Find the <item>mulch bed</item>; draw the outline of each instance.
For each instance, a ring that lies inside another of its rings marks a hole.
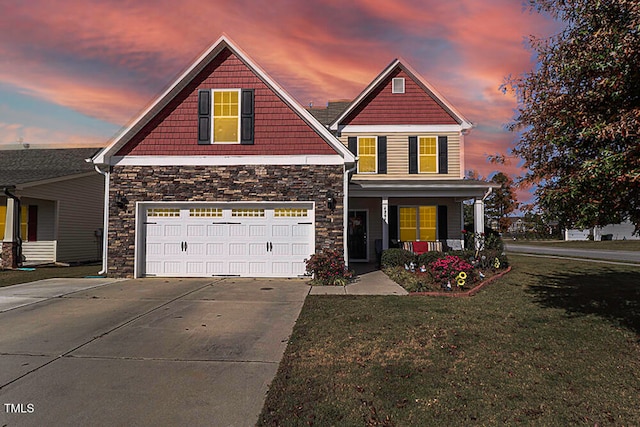
[[[433,296],[456,297],[469,297],[474,295],[487,285],[511,271],[511,265],[507,269],[483,281],[470,290],[462,292],[431,291],[423,292],[410,292],[409,295],[414,296]]]

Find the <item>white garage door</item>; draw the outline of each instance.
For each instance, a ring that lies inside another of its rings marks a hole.
[[[305,261],[315,250],[314,240],[315,234],[313,204],[292,203],[284,205],[247,204],[241,205],[204,205],[200,204],[151,206],[144,207],[144,276],[202,277],[221,275],[253,277],[295,277],[305,273]]]

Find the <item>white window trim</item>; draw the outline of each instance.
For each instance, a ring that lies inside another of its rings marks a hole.
[[[357,152],[359,157],[360,155],[360,139],[363,138],[371,139],[372,137],[375,141],[375,162],[374,160],[375,167],[375,171],[371,172],[361,172],[360,169],[360,164],[358,161],[358,168],[357,173],[360,174],[377,174],[378,172],[378,137],[376,136],[358,136],[357,143]]]
[[[211,133],[211,144],[221,144],[219,145],[228,144],[234,144],[239,145],[241,141],[241,126],[242,118],[241,120],[242,108],[242,90],[237,88],[221,88],[219,89],[212,89],[211,92],[211,127],[210,131]],[[238,92],[238,114],[237,141],[215,141],[215,103],[214,98],[215,92]]]
[[[392,79],[392,93],[395,94],[404,94],[405,92],[405,78],[401,77],[397,77]],[[401,84],[401,88],[396,89],[396,82],[402,82]]]
[[[439,151],[438,136],[424,135],[420,135],[422,136],[418,136],[418,174],[426,175],[431,174],[439,174]],[[436,148],[435,157],[436,160],[435,165],[436,167],[434,172],[421,172],[421,167],[420,144],[420,138],[431,138],[435,139],[435,150]]]

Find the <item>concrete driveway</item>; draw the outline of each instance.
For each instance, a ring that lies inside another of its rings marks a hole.
[[[41,283],[30,285],[37,289],[29,294],[28,286],[0,288],[0,298],[16,290],[32,299],[28,305],[15,304],[14,309],[5,304],[0,317],[0,426],[83,425],[168,425],[245,426],[254,425],[262,408],[267,388],[275,374],[293,327],[310,288],[302,280],[225,278],[221,279],[140,279],[106,283],[85,281],[85,289],[79,284],[70,292],[53,292]]]

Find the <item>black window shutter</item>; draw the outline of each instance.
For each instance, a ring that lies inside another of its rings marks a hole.
[[[389,205],[389,214],[388,218],[389,226],[389,247],[395,247],[391,244],[395,241],[396,243],[398,240],[399,221],[398,220],[398,206],[394,205]]]
[[[199,90],[198,95],[198,144],[208,144],[212,143],[210,134],[211,130],[211,90]]]
[[[378,147],[378,174],[387,174],[387,136],[379,136],[377,141]]]
[[[438,240],[445,243],[448,237],[448,226],[447,209],[447,205],[439,205],[437,208],[437,216],[438,236]]]
[[[439,174],[448,174],[448,140],[447,136],[439,136],[438,139]]]
[[[418,174],[418,140],[417,136],[409,136],[409,174]]]
[[[240,143],[244,145],[249,145],[254,144],[254,121],[255,116],[254,101],[254,89],[243,89],[241,92],[241,138]]]
[[[357,137],[348,137],[348,148],[350,152],[356,156],[357,156]]]

